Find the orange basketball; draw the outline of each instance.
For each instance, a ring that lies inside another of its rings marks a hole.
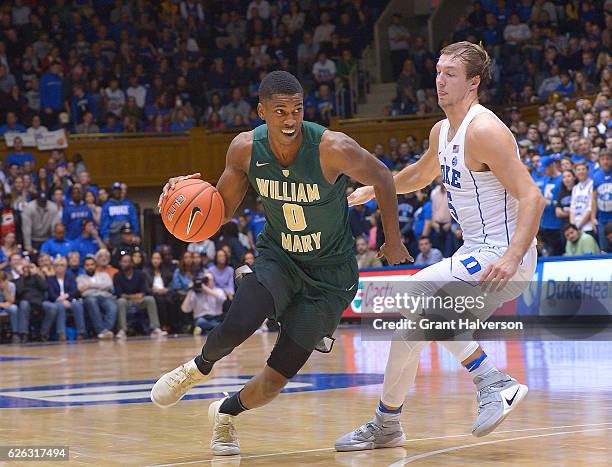
[[[170,233],[180,240],[188,242],[199,242],[209,238],[219,230],[224,216],[224,202],[216,188],[207,182],[197,179],[187,179],[177,183],[166,197],[161,207],[161,214],[164,224]]]

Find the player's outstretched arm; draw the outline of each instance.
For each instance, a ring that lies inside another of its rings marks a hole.
[[[495,264],[489,266],[482,277],[482,281],[493,281],[493,287],[501,286],[515,274],[521,261],[537,234],[545,203],[540,191],[529,174],[526,168],[517,155],[516,148],[516,143],[512,134],[498,119],[491,115],[482,114],[475,117],[466,135],[465,152],[478,162],[486,164],[504,187],[519,203],[519,208],[516,231],[502,259]]]
[[[326,131],[323,136],[320,145],[322,169],[326,179],[332,183],[342,174],[346,175],[365,185],[372,185],[378,200],[385,236],[385,244],[381,249],[381,254],[385,256],[390,264],[398,264],[412,259],[403,244],[399,228],[397,200],[394,187],[392,175],[385,165],[373,156],[347,135],[338,132]]]
[[[400,194],[414,192],[427,186],[435,179],[439,172],[439,164],[437,156],[438,141],[441,123],[441,121],[435,124],[431,129],[429,138],[430,146],[417,163],[407,166],[394,176],[394,181],[396,193]],[[363,204],[375,197],[374,187],[370,186],[364,186],[354,191],[348,198],[349,205]]]

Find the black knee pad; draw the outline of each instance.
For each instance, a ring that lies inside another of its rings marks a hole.
[[[312,353],[312,350],[307,350],[299,345],[284,332],[281,331],[280,335],[267,361],[267,365],[277,371],[284,376],[289,379],[296,375],[298,371],[302,368]]]

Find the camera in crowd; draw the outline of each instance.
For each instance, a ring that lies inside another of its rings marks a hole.
[[[203,288],[204,285],[208,285],[209,280],[208,276],[204,275],[197,277],[194,279],[192,288],[194,292],[198,293],[202,292]]]

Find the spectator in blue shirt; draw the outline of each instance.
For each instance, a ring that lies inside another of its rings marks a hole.
[[[52,127],[56,125],[55,115],[63,109],[62,92],[63,80],[61,74],[61,64],[57,62],[53,62],[50,67],[48,72],[43,75],[40,82],[40,107],[43,114],[43,123],[48,127]]]
[[[256,203],[256,208],[251,214],[248,224],[249,232],[251,236],[252,244],[256,241],[258,236],[264,228],[266,221],[265,216],[262,205],[261,198],[257,198]]]
[[[7,133],[26,133],[26,128],[22,124],[18,123],[18,119],[15,113],[9,111],[6,115],[6,124],[0,125],[0,136],[4,136]]]
[[[74,242],[76,248],[80,254],[81,259],[83,262],[88,255],[94,256],[101,249],[106,248],[106,246],[100,237],[100,236],[93,220],[91,219],[87,219],[83,221],[83,229],[81,234]]]
[[[415,193],[421,206],[416,209],[414,216],[413,231],[413,236],[416,238],[420,238],[424,236],[428,237],[431,231],[432,208],[432,204],[428,197],[427,192],[420,190]]]
[[[109,112],[106,117],[106,124],[100,129],[100,133],[120,133],[124,131],[122,126],[119,122],[115,114]]]
[[[194,123],[193,119],[189,118],[186,114],[185,110],[182,108],[177,109],[172,121],[170,128],[171,131],[186,131],[194,127]]]
[[[115,182],[112,186],[112,197],[102,206],[101,223],[100,229],[103,240],[107,243],[111,240],[110,245],[114,247],[119,238],[119,232],[122,226],[129,222],[135,235],[139,235],[139,225],[136,210],[133,204],[127,199],[122,199],[121,183]]]
[[[93,215],[87,205],[82,200],[81,185],[77,183],[72,186],[71,191],[71,201],[64,206],[62,217],[62,221],[66,228],[66,236],[68,240],[76,240],[81,234],[84,220],[89,219],[93,219]]]
[[[562,176],[557,169],[555,160],[551,157],[545,157],[540,161],[544,170],[544,176],[540,179],[542,183],[540,188],[544,197],[546,204],[541,220],[540,227],[540,232],[542,239],[551,249],[551,253],[556,256],[561,255],[563,251],[563,242],[560,229],[562,224],[562,219],[556,216],[556,208],[555,201],[562,182]]]
[[[499,44],[502,34],[498,25],[498,20],[496,16],[492,13],[486,13],[486,28],[482,32],[483,41],[485,45],[490,45],[494,46]]]
[[[95,111],[95,103],[85,91],[84,86],[78,83],[74,85],[72,97],[70,99],[70,104],[71,122],[74,127],[83,122],[83,117],[85,113]]]
[[[13,152],[9,153],[4,162],[5,167],[8,167],[13,164],[17,164],[19,167],[23,167],[25,161],[29,161],[33,165],[35,164],[35,160],[32,153],[26,152],[23,151],[23,142],[21,137],[14,137],[14,148]]]
[[[612,221],[612,154],[607,150],[602,150],[599,157],[600,169],[596,170],[593,176],[593,206],[591,215],[593,222],[597,229],[599,240],[599,246],[602,251],[607,251],[609,246],[608,238],[605,233],[606,225]]]
[[[564,96],[566,96],[575,92],[575,88],[573,83],[570,79],[570,77],[567,71],[562,71],[560,74],[561,85],[560,83],[555,89],[554,92],[561,94]]]
[[[61,223],[57,223],[54,228],[54,236],[46,240],[41,247],[40,252],[48,254],[53,258],[58,255],[66,257],[70,252],[75,250],[71,242],[65,239],[65,226]]]
[[[384,150],[384,146],[379,143],[375,145],[374,152],[373,154],[386,166],[391,170],[393,167],[393,162],[385,155]]]
[[[371,226],[371,223],[369,217],[370,213],[364,205],[356,205],[349,208],[349,223],[352,234],[355,238],[362,236],[368,237]]]
[[[332,94],[330,88],[329,84],[321,84],[319,88],[319,96],[316,102],[316,106],[321,119],[324,123],[329,123],[332,116],[336,115],[336,104],[335,99]]]

